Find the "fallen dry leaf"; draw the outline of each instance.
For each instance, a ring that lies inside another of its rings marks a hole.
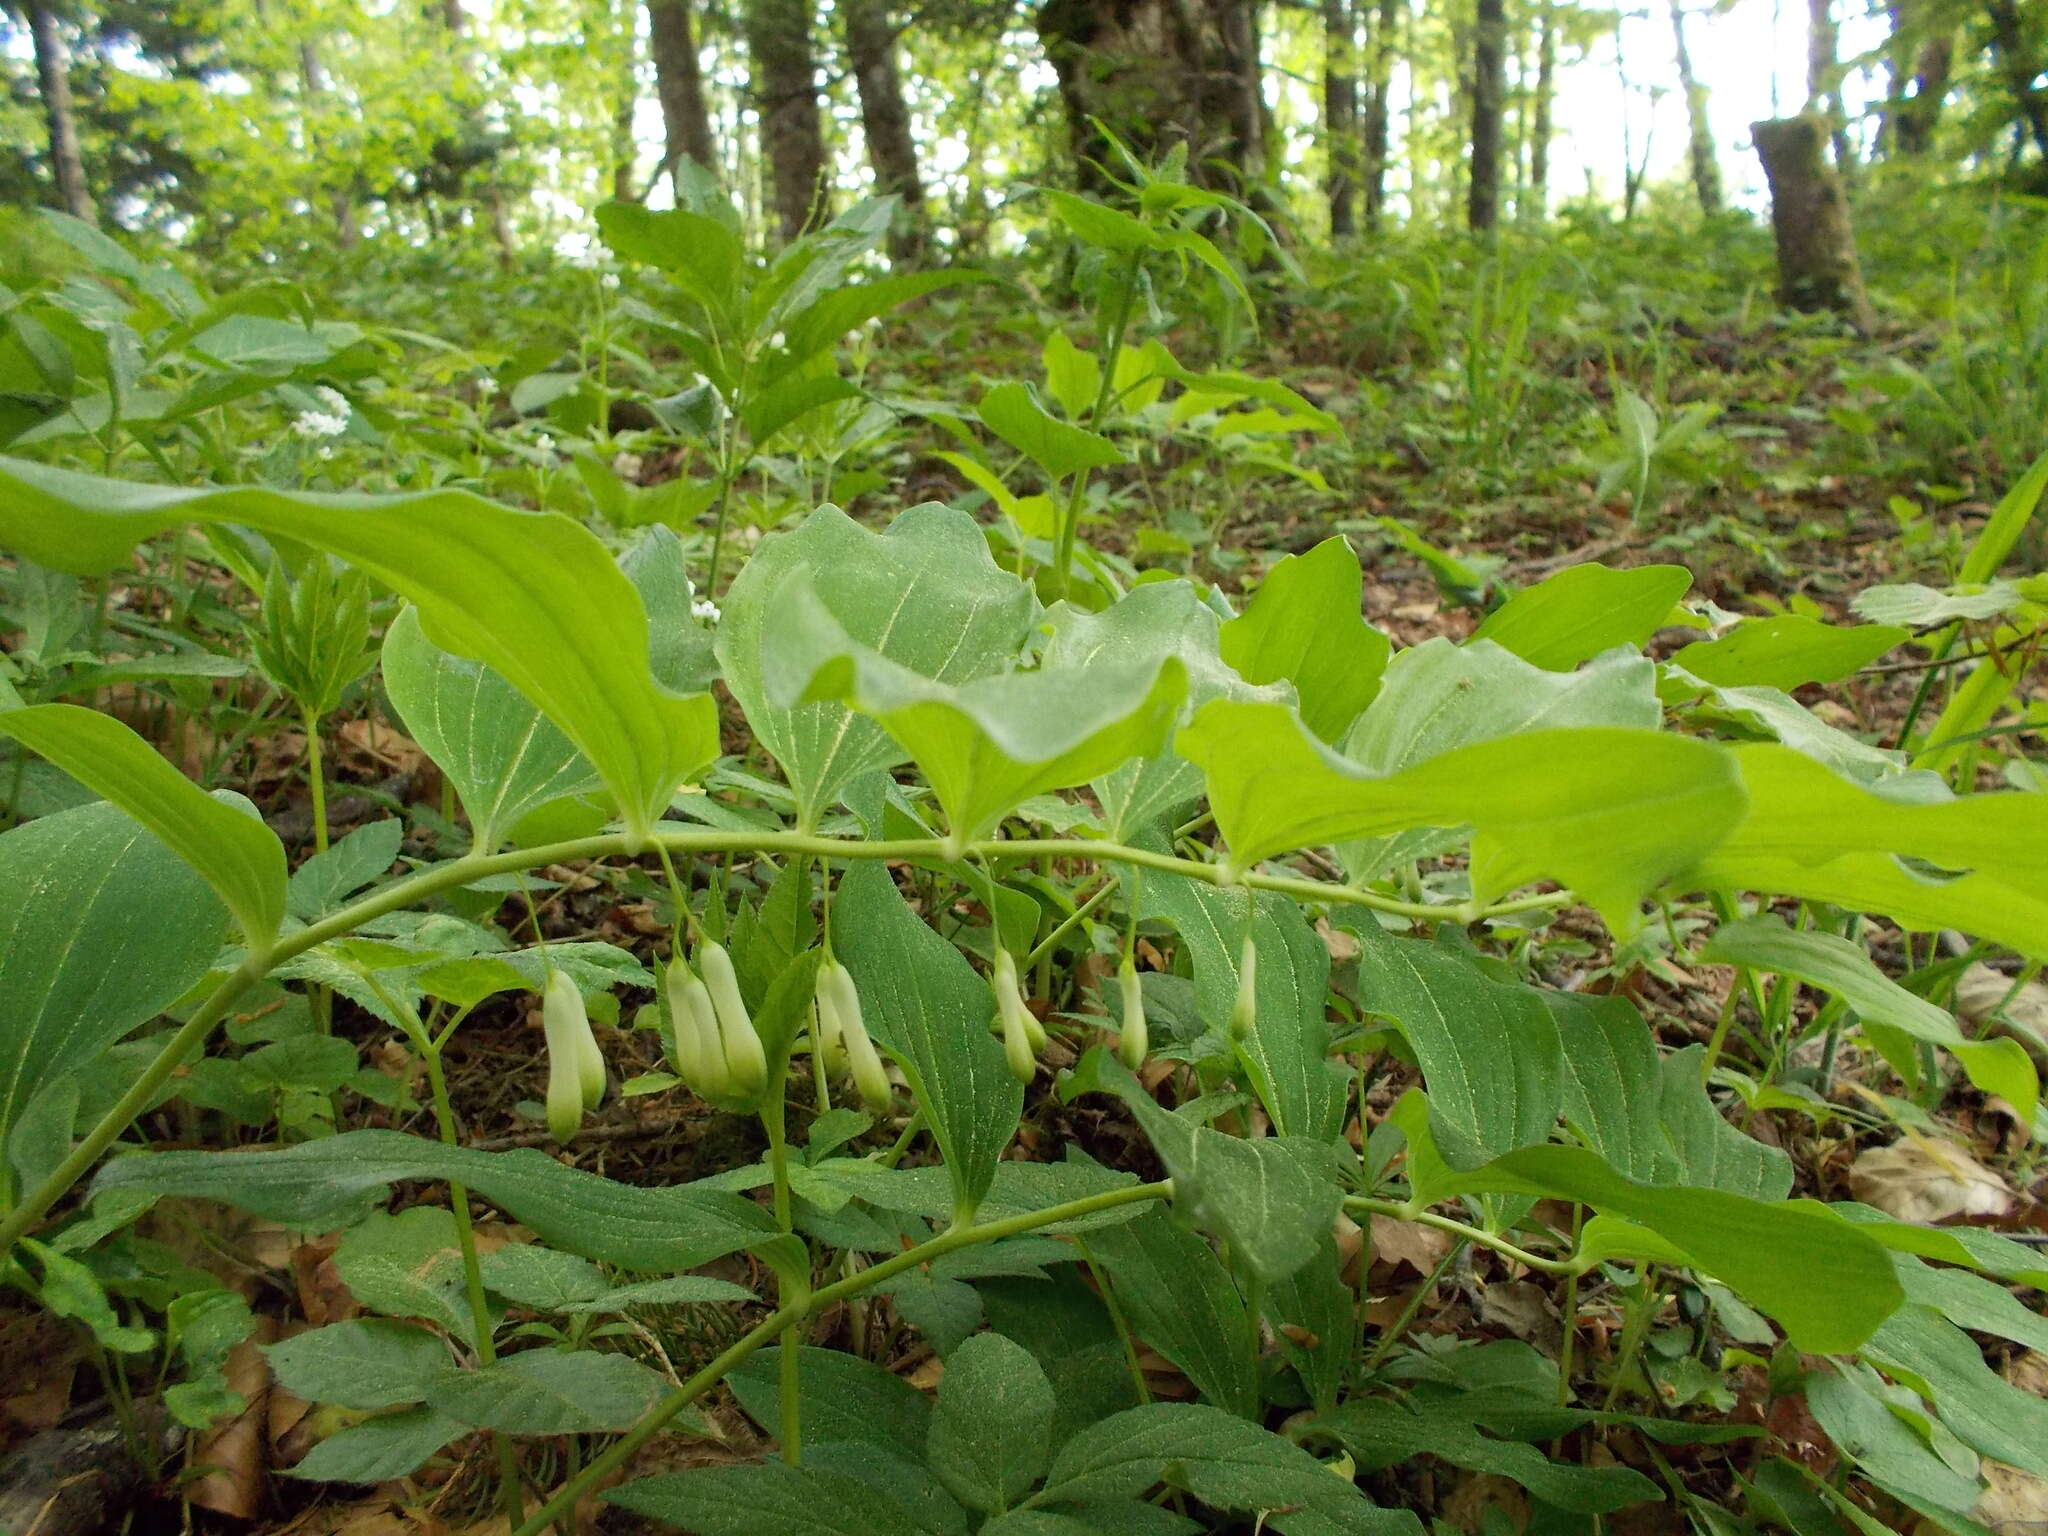
[[[2038,980],[2029,981],[2013,992],[2013,979],[1985,964],[1972,964],[1956,985],[1956,1011],[1985,1033],[2009,1033],[2035,1054],[2048,1056],[2048,985]]]
[[[1988,1486],[1971,1513],[1998,1536],[2044,1536],[2048,1531],[2048,1479],[1995,1461],[1984,1460],[1980,1468]]]
[[[254,1331],[230,1352],[224,1372],[227,1387],[241,1396],[249,1406],[239,1415],[203,1435],[191,1449],[191,1464],[212,1469],[186,1486],[185,1497],[193,1505],[242,1520],[253,1520],[261,1510],[267,1469],[267,1399],[270,1372],[259,1347],[276,1337],[275,1319],[259,1315]]]
[[[1967,1150],[1952,1141],[1910,1137],[1888,1146],[1869,1149],[1854,1159],[1848,1174],[1853,1197],[1907,1223],[1932,1224],[1957,1216],[2000,1216],[2011,1210],[2015,1196],[2003,1179],[1977,1162]]]
[[[1449,1251],[1453,1240],[1449,1234],[1438,1229],[1376,1213],[1371,1216],[1370,1229],[1371,1252],[1375,1260],[1384,1260],[1393,1264],[1405,1264],[1419,1275],[1429,1275]]]

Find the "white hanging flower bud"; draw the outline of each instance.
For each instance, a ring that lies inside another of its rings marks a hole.
[[[766,1086],[767,1072],[765,1052],[740,993],[734,966],[724,946],[708,941],[699,948],[698,958],[714,1009],[731,1093],[744,1097],[759,1093]]]
[[[1148,1029],[1141,979],[1133,959],[1127,956],[1123,961],[1118,972],[1122,1019],[1118,1054],[1124,1065],[1133,1071],[1137,1070],[1145,1059],[1149,1047]]]
[[[1257,1011],[1256,994],[1256,947],[1248,934],[1242,943],[1237,992],[1229,1018],[1228,1033],[1233,1040],[1242,1040],[1251,1034],[1256,1024]]]
[[[546,1107],[549,1130],[557,1141],[568,1142],[579,1128],[584,1112],[601,1102],[605,1084],[604,1064],[575,982],[559,971],[551,971],[544,991],[542,1017],[549,1067]]]
[[[828,1008],[839,1031],[839,1039],[847,1067],[865,1108],[874,1115],[884,1115],[892,1108],[893,1096],[886,1070],[866,1028],[858,991],[850,972],[835,960],[821,968],[817,983],[822,1015]]]
[[[1022,1083],[1029,1084],[1036,1073],[1036,1053],[1025,1021],[1029,1016],[1020,987],[1015,960],[1008,950],[997,947],[992,983],[1002,1030],[1004,1051],[1010,1071]]]

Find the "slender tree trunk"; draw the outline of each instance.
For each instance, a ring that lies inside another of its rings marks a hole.
[[[926,231],[925,194],[897,57],[897,33],[890,16],[888,0],[836,0],[860,103],[864,137],[878,190],[901,199],[901,209],[890,238],[891,254],[897,261],[914,261],[922,254]]]
[[[508,204],[494,174],[486,182],[482,196],[483,205],[489,217],[493,239],[501,267],[510,268],[517,253],[512,231]],[[440,13],[443,25],[454,42],[469,74],[473,77],[480,76],[482,67],[480,54],[470,41],[468,16],[460,0],[441,0]]]
[[[1478,0],[1473,52],[1470,176],[1467,205],[1469,227],[1477,231],[1492,230],[1497,223],[1500,182],[1500,159],[1505,81],[1506,24],[1504,0]]]
[[[2043,71],[2042,61],[2028,57],[2020,10],[2012,0],[1987,0],[1987,9],[1992,25],[1994,48],[2027,128],[2040,155],[2048,160],[2048,94],[2035,83]]]
[[[1909,159],[1928,155],[1949,87],[1953,65],[1954,39],[1952,33],[1925,38],[1914,52],[1910,74],[1911,95],[1902,95],[1906,79],[1901,78],[1888,119],[1888,151]]]
[[[1822,113],[1829,126],[1836,165],[1846,171],[1853,165],[1853,151],[1848,141],[1839,92],[1839,31],[1833,11],[1833,0],[1809,0],[1808,73],[1806,111]]]
[[[1354,205],[1358,176],[1358,105],[1357,24],[1347,0],[1323,0],[1322,9],[1325,33],[1325,61],[1323,83],[1323,134],[1329,163],[1326,184],[1331,234],[1339,238],[1354,233]]]
[[[1861,331],[1869,331],[1873,319],[1860,274],[1847,203],[1839,175],[1827,164],[1824,148],[1828,129],[1820,115],[1809,113],[1793,118],[1753,123],[1752,134],[1770,186],[1773,225],[1780,278],[1779,298],[1787,306],[1804,310],[1830,310],[1841,314]]]
[[[1539,19],[1538,66],[1532,115],[1530,162],[1530,202],[1533,213],[1539,219],[1547,215],[1547,199],[1555,81],[1557,20],[1550,0],[1544,0]]]
[[[316,43],[309,39],[302,42],[299,49],[301,86],[307,105],[306,128],[309,144],[314,141],[315,133],[312,121],[318,100],[326,94],[326,80]],[[327,196],[335,222],[337,243],[342,250],[352,250],[359,242],[360,234],[349,186],[345,183],[328,189]]]
[[[1378,231],[1384,210],[1390,124],[1390,85],[1397,35],[1406,0],[1379,0],[1377,17],[1370,42],[1371,48],[1361,138],[1364,217],[1367,229]]]
[[[1681,0],[1670,0],[1670,13],[1673,30],[1677,66],[1687,109],[1689,128],[1689,166],[1696,193],[1702,212],[1710,218],[1722,211],[1723,203],[1721,176],[1709,120],[1707,88],[1694,74],[1686,38],[1684,13]]]
[[[47,122],[50,162],[60,203],[65,211],[87,223],[96,222],[96,212],[85,177],[68,78],[69,57],[57,28],[56,16],[47,5],[31,0],[26,7],[37,72],[39,90]]]
[[[1115,154],[1095,125],[1100,122],[1142,160],[1158,160],[1176,144],[1185,144],[1190,178],[1201,184],[1243,193],[1257,182],[1264,158],[1266,115],[1260,78],[1254,0],[1043,0],[1036,13],[1036,28],[1059,79],[1080,185],[1097,193],[1109,190],[1098,165],[1116,166]]]
[[[657,96],[664,122],[664,157],[661,169],[674,180],[679,203],[683,197],[681,167],[687,159],[715,181],[719,179],[719,162],[706,103],[700,53],[695,35],[691,0],[646,0],[650,51],[655,71]]]
[[[809,0],[748,0],[745,16],[748,49],[752,65],[752,87],[780,237],[791,241],[829,216],[825,149],[812,37],[813,12]]]

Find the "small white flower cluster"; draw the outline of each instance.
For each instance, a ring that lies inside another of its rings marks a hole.
[[[494,375],[486,371],[479,374],[476,383],[479,399],[485,401],[494,400],[500,391],[499,382]]]
[[[551,455],[555,453],[557,445],[554,439],[547,433],[543,432],[536,435],[532,445],[536,451],[544,455]]]
[[[312,392],[320,408],[301,411],[292,422],[291,430],[296,437],[309,442],[341,436],[347,430],[351,413],[349,402],[341,393],[327,386],[317,386]]]
[[[686,591],[692,599],[691,606],[692,617],[700,621],[717,624],[722,616],[721,611],[717,604],[709,599],[698,597],[693,583],[686,575],[685,580]]]

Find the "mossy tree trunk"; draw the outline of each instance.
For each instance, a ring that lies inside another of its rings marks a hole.
[[[1825,160],[1830,125],[1811,112],[1797,117],[1753,123],[1752,132],[1769,184],[1779,275],[1779,298],[1786,306],[1806,311],[1834,311],[1865,332],[1873,323],[1869,302],[1862,283],[1848,207],[1840,178]]]

